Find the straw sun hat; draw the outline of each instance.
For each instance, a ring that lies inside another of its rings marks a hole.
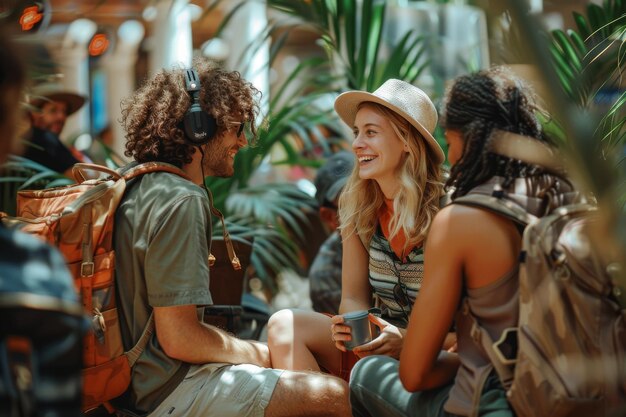
[[[34,87],[30,94],[30,104],[38,108],[41,108],[45,102],[56,101],[66,103],[68,116],[80,109],[86,101],[85,97],[73,92],[67,90],[58,83],[48,82],[50,83],[43,83]]]
[[[435,107],[429,97],[419,88],[406,82],[395,79],[389,79],[372,93],[361,91],[348,91],[341,94],[335,99],[334,109],[347,126],[352,127],[360,104],[364,102],[373,102],[384,106],[403,117],[421,133],[435,158],[437,163],[442,163],[445,158],[443,151],[433,136],[438,118]]]

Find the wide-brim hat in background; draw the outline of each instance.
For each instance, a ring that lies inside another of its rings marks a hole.
[[[360,105],[365,102],[376,103],[388,108],[404,118],[419,131],[425,140],[437,162],[442,163],[445,158],[444,152],[433,136],[437,123],[438,118],[436,108],[428,96],[418,87],[398,79],[389,79],[372,93],[361,91],[348,91],[341,94],[336,98],[334,106],[335,110],[341,119],[352,129],[357,112]]]
[[[86,101],[85,97],[77,93],[68,90],[58,83],[44,83],[34,86],[29,94],[29,100],[30,104],[38,108],[41,108],[45,102],[57,101],[66,103],[67,107],[67,115],[71,115],[82,107]]]

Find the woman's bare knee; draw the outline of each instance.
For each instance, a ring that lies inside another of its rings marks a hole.
[[[296,370],[318,370],[322,368],[334,373],[338,372],[339,368],[341,353],[332,342],[330,329],[331,321],[328,316],[310,311],[294,310],[281,310],[273,315],[268,326],[268,344],[271,353],[273,366],[281,368]]]
[[[330,319],[325,316],[318,313],[307,311],[284,309],[273,314],[268,321],[268,343],[281,344],[297,344],[310,346],[312,341],[317,340],[320,333],[326,332],[326,328],[330,329]]]
[[[301,329],[303,328],[299,318],[302,317],[294,310],[282,310],[271,316],[268,325],[268,345],[273,367],[278,368],[296,370],[310,369],[311,370],[320,370],[313,355],[309,350],[305,339],[306,335],[302,333]]]
[[[273,314],[269,319],[267,327],[268,333],[268,344],[273,343],[283,343],[287,341],[293,340],[295,323],[294,312],[288,309],[284,309]]]

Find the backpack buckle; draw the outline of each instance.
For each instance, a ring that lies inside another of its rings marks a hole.
[[[81,276],[90,276],[94,275],[94,271],[95,267],[94,262],[83,262],[82,264],[81,262],[81,267],[80,272]]]
[[[491,345],[496,356],[501,363],[508,366],[516,364],[517,360],[518,342],[517,333],[518,329],[515,327],[511,327],[504,329],[499,339]]]

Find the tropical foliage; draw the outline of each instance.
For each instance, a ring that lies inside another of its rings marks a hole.
[[[571,155],[576,161],[578,174],[588,183],[597,196],[618,202],[618,210],[626,208],[626,127],[626,96],[623,77],[626,52],[624,45],[626,38],[626,3],[622,0],[606,0],[600,5],[589,1],[583,13],[573,12],[575,28],[548,32],[541,29],[536,19],[521,12],[522,6],[511,0],[504,4],[516,13],[510,13],[502,38],[501,53],[504,62],[533,64],[542,70],[542,78],[550,83],[545,93],[553,99],[553,115],[558,117],[557,123],[550,123],[551,132],[562,138]],[[623,239],[626,244],[626,234]]]
[[[396,45],[389,45],[384,36],[385,27],[390,22],[386,18],[388,6],[386,2],[371,0],[317,0],[296,2],[288,0],[268,0],[268,5],[300,19],[306,25],[312,26],[318,33],[333,67],[342,83],[339,88],[356,89],[372,91],[382,84],[387,78],[397,78],[413,83],[428,65],[426,53],[426,38],[419,36],[413,31],[407,31]]]
[[[603,215],[596,235],[601,237],[594,242],[606,256],[625,262],[626,230],[623,226],[626,220],[626,94],[623,76],[626,56],[626,3],[622,0],[606,0],[600,5],[589,2],[586,8],[586,16],[578,13],[573,14],[577,30],[553,31],[550,52],[560,84],[567,95],[581,110],[581,115],[588,116],[587,121],[592,124],[588,139],[574,133],[580,168],[585,171],[586,182],[590,183],[603,209]],[[626,273],[618,268],[614,270],[615,279],[626,285]],[[571,120],[571,124],[576,126],[577,120]]]
[[[586,5],[586,16],[576,12],[573,15],[577,30],[570,29],[565,32],[561,30],[553,30],[550,51],[561,85],[568,96],[581,107],[587,108],[596,107],[604,101],[614,101],[603,115],[595,135],[602,145],[602,153],[609,154],[616,151],[618,146],[626,146],[626,115],[625,111],[626,91],[620,90],[625,67],[626,51],[623,44],[626,39],[626,2],[619,0],[605,0],[602,6],[592,3]],[[616,93],[616,99],[601,96]]]
[[[32,189],[40,189],[66,185],[72,182],[69,178],[31,160],[17,156],[10,156],[8,161],[0,167],[0,211],[11,214],[15,214],[16,204],[16,195],[19,190]]]

